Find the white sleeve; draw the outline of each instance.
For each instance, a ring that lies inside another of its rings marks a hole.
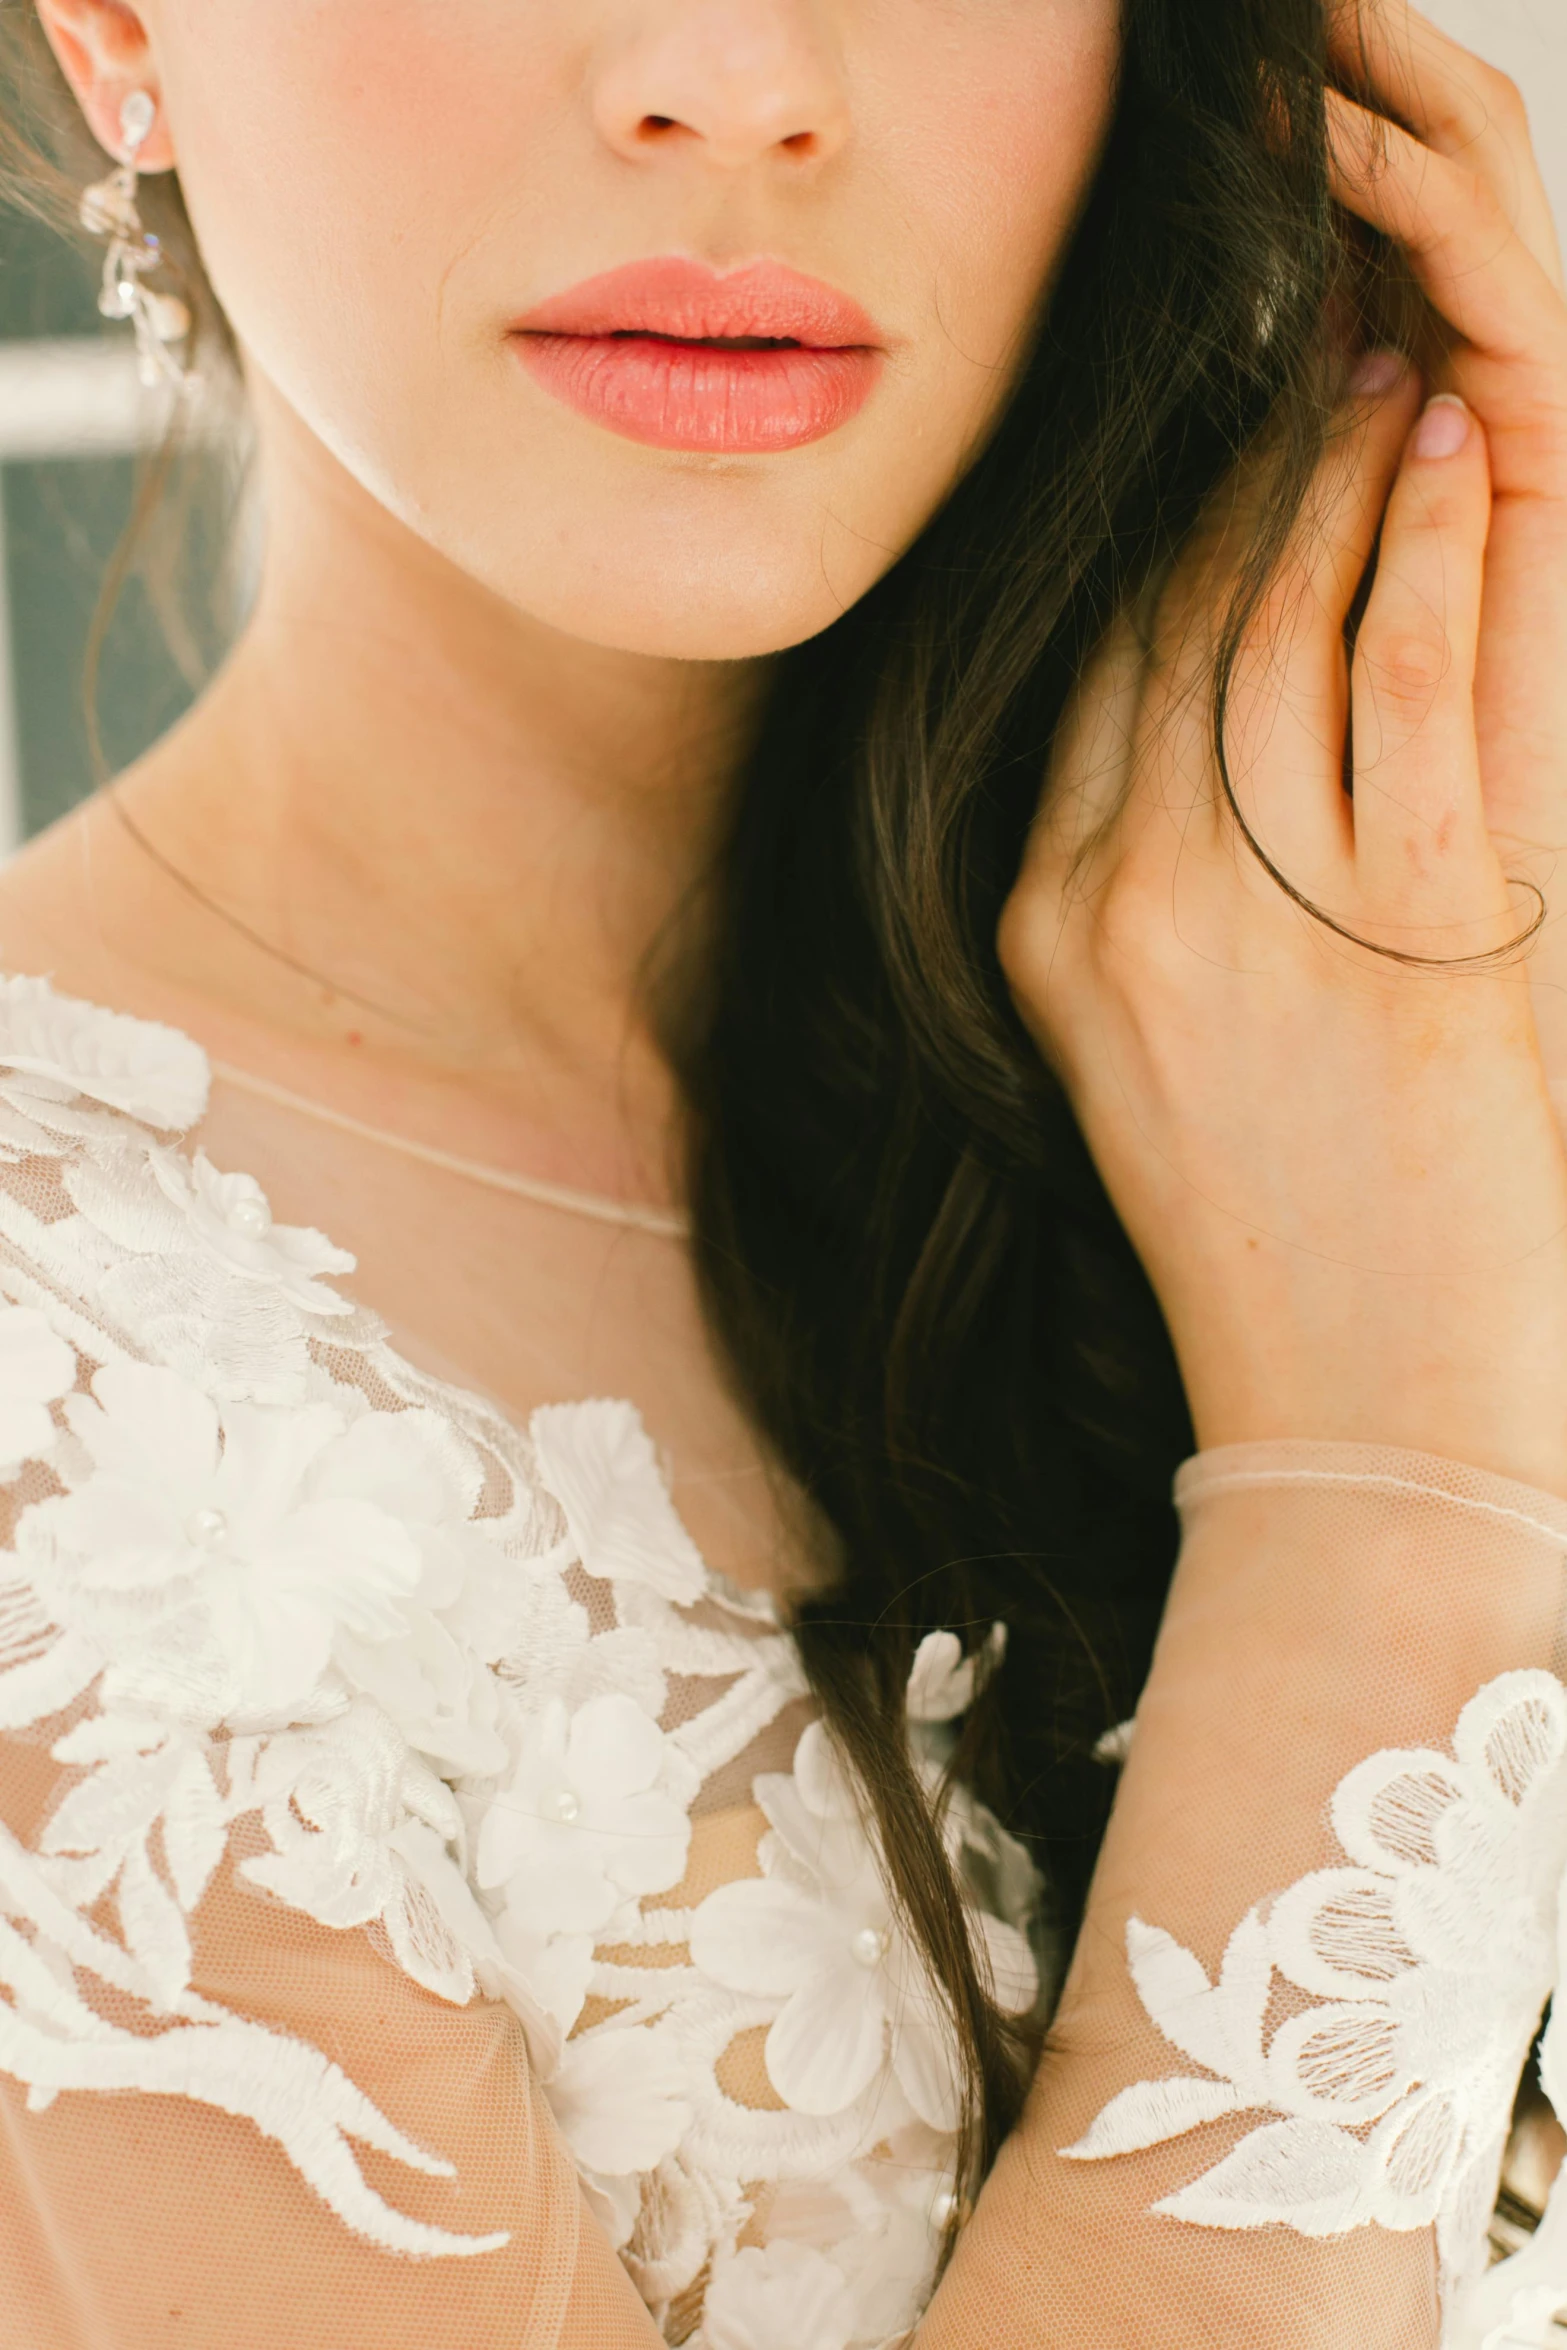
[[[348,2341],[394,2350],[646,2350],[658,2334],[590,2212],[536,2076],[516,2005],[452,1981],[453,1940],[418,1885],[456,1885],[434,1833],[420,1840],[409,1804],[431,1810],[437,1787],[363,1713],[269,1739],[217,1735],[170,1712],[102,1703],[101,1660],[58,1627],[14,1555],[0,1562],[0,2301],[6,2350],[339,2350]],[[43,1318],[0,1309],[0,1342],[47,1347]],[[285,1854],[313,1880],[283,1899],[268,1886]],[[50,1474],[33,1463],[11,1481],[9,1502],[35,1494]]]
[[[1554,2214],[1531,2250],[1487,2275],[1487,2231],[1520,2076],[1562,1965],[1557,1909],[1567,1855],[1567,1692],[1560,1679],[1567,1503],[1455,1464],[1366,1446],[1283,1444],[1216,1451],[1187,1466],[1177,1487],[1185,1534],[1181,1563],[1068,1987],[1025,2123],[1004,2152],[918,2341],[943,2350],[1000,2324],[1071,2350],[1366,2350],[1535,2350],[1567,2296],[1567,2222]],[[1567,2047],[1546,2043],[1545,2086],[1567,2105]]]

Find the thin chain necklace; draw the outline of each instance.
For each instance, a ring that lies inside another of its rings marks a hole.
[[[229,1064],[211,1060],[210,1067],[226,1083],[373,1144],[498,1191],[565,1213],[663,1238],[689,1241],[693,1227],[682,1213],[585,1192],[464,1158],[375,1126]],[[112,784],[105,794],[111,811],[137,846],[189,897],[279,964],[382,1017],[394,1016],[288,954],[208,895],[150,839],[125,806],[119,791]]]
[[[662,1238],[685,1240],[691,1236],[690,1220],[678,1212],[582,1191],[468,1159],[369,1124],[257,1075],[215,1060],[210,1064],[215,1075],[227,1084],[393,1152],[496,1190],[543,1206],[602,1223],[641,1231]]]

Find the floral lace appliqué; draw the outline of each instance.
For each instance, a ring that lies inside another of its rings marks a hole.
[[[1461,1713],[1451,1751],[1383,1751],[1350,1772],[1334,1794],[1330,1816],[1345,1864],[1318,1871],[1248,1914],[1232,1935],[1216,1982],[1168,1932],[1134,1917],[1127,1926],[1128,1963],[1144,2009],[1168,2042],[1203,2071],[1135,2084],[1106,2106],[1067,2157],[1088,2162],[1137,2152],[1234,2116],[1265,2114],[1219,2161],[1155,2206],[1160,2213],[1207,2228],[1287,2227],[1309,2237],[1335,2236],[1371,2223],[1399,2232],[1436,2226],[1449,2297],[1483,2262],[1484,2237],[1522,2062],[1557,1972],[1557,1893],[1567,1855],[1567,1693],[1549,1673],[1519,1671],[1492,1682]]]
[[[0,980],[0,1456],[13,1528],[0,1561],[0,1730],[53,1757],[60,1780],[27,1843],[0,1825],[0,2063],[41,2110],[63,2090],[128,2091],[191,2100],[252,2121],[344,2224],[379,2249],[424,2258],[479,2257],[506,2241],[414,2221],[361,2166],[364,2148],[437,2178],[452,2166],[398,2129],[320,2048],[197,1992],[203,1906],[225,1879],[374,1948],[436,2000],[506,2002],[589,2198],[668,2338],[705,2350],[868,2350],[905,2334],[928,2294],[953,2187],[956,2076],[950,2032],[887,1902],[878,1853],[820,1729],[801,1729],[808,1694],[797,1653],[768,1606],[710,1574],[675,1511],[650,1435],[629,1403],[596,1400],[541,1409],[526,1429],[402,1361],[377,1322],[332,1286],[354,1263],[319,1232],[276,1225],[260,1186],[173,1145],[205,1109],[207,1064],[188,1038],[59,997],[38,980]],[[973,1663],[949,1634],[925,1644],[911,1693],[911,1745],[974,1895],[973,1932],[1007,2004],[1027,2005],[1037,1978],[1023,1930],[1038,1890],[1023,1853],[942,1770],[943,1742],[1000,1645]],[[685,1909],[679,1892],[710,1814],[732,1835],[761,1802],[764,1874]],[[765,2037],[771,2094],[757,2105],[730,2094],[725,2056],[751,2032]]]
[[[767,2074],[778,2095],[797,2111],[828,2116],[848,2111],[888,2069],[912,2116],[940,2133],[956,2129],[958,2063],[946,2010],[933,1996],[911,1940],[896,1916],[854,1795],[820,1725],[811,1725],[801,1739],[792,1777],[763,1776],[754,1792],[772,1827],[759,1852],[764,1878],[723,1886],[704,1901],[693,1922],[690,1948],[698,1967],[729,1988],[780,2002],[764,2043]],[[1001,2005],[1015,2013],[1026,2013],[1037,1997],[1037,1972],[1027,1940],[1014,1927],[974,1912],[974,1929]]]

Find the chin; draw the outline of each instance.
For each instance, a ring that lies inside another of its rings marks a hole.
[[[820,634],[842,616],[844,605],[801,593],[768,592],[768,583],[754,578],[726,586],[711,581],[703,595],[681,600],[678,607],[657,582],[624,581],[613,598],[596,591],[579,599],[517,595],[517,609],[570,637],[613,651],[659,659],[706,663],[756,660],[781,653]]]
[[[493,548],[466,563],[519,612],[565,635],[612,650],[656,658],[694,661],[743,661],[780,653],[827,630],[872,586],[885,565],[868,566],[861,546],[856,567],[831,564],[819,523],[812,517],[780,544],[775,534],[726,533],[718,545],[701,538],[674,542],[662,532],[642,541],[635,532],[605,525],[602,537],[575,529],[551,550],[497,561]]]

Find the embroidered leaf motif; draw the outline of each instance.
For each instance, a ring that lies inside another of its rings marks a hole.
[[[117,1891],[121,1926],[127,1946],[146,1974],[156,2007],[171,2011],[189,1985],[192,1953],[186,1925],[177,1903],[159,1880],[142,1844],[128,1850],[119,1873]]]
[[[1226,2157],[1192,2184],[1153,2206],[1159,2212],[1201,2226],[1245,2230],[1280,2223],[1307,2237],[1337,2236],[1365,2223],[1371,2213],[1364,2207],[1368,2184],[1357,2141],[1332,2125],[1296,2118],[1255,2129]]]
[[[1271,1975],[1266,1931],[1256,1913],[1250,1914],[1231,1937],[1217,1986],[1211,1986],[1199,1962],[1167,1933],[1134,1917],[1127,1924],[1128,1965],[1146,2010],[1172,2044],[1201,2065],[1243,2087],[1236,2075],[1250,2072],[1249,2051],[1259,2042]]]
[[[1097,2116],[1081,2140],[1061,2151],[1066,2158],[1089,2161],[1144,2150],[1240,2110],[1241,2101],[1230,2083],[1173,2076],[1162,2081],[1141,2083],[1118,2094]]]
[[[1146,2012],[1167,2042],[1215,2077],[1140,2082],[1111,2101],[1067,2156],[1098,2161],[1166,2141],[1231,2112],[1266,2114],[1217,2163],[1154,2207],[1186,2223],[1229,2229],[1284,2225],[1307,2237],[1336,2234],[1375,2221],[1393,2231],[1435,2226],[1450,2284],[1484,2263],[1484,2226],[1527,2039],[1555,1981],[1557,1896],[1567,1861],[1567,1691],[1548,1673],[1501,1675],[1463,1709],[1449,1757],[1427,1750],[1386,1751],[1357,1766],[1340,1784],[1330,1813],[1352,1866],[1322,1869],[1246,1916],[1231,1937],[1217,1984],[1168,1932],[1133,1918],[1126,1931],[1129,1968]],[[1275,1986],[1288,1990],[1291,2009],[1270,2033],[1267,2021]],[[1546,2071],[1566,2090],[1567,2065],[1547,2040]]]
[[[365,2181],[349,2142],[354,2139],[411,2168],[435,2177],[451,2177],[453,2168],[397,2131],[333,2063],[315,2049],[232,2015],[180,2024],[152,2037],[106,2027],[68,2041],[48,2035],[0,2002],[0,2071],[45,2092],[75,2089],[122,2091],[186,2098],[248,2120],[278,2143],[300,2174],[350,2228],[387,2248],[422,2257],[476,2255],[505,2247],[508,2235],[464,2236],[418,2222],[385,2203]],[[6,1980],[4,1944],[0,1944],[0,1983]]]

